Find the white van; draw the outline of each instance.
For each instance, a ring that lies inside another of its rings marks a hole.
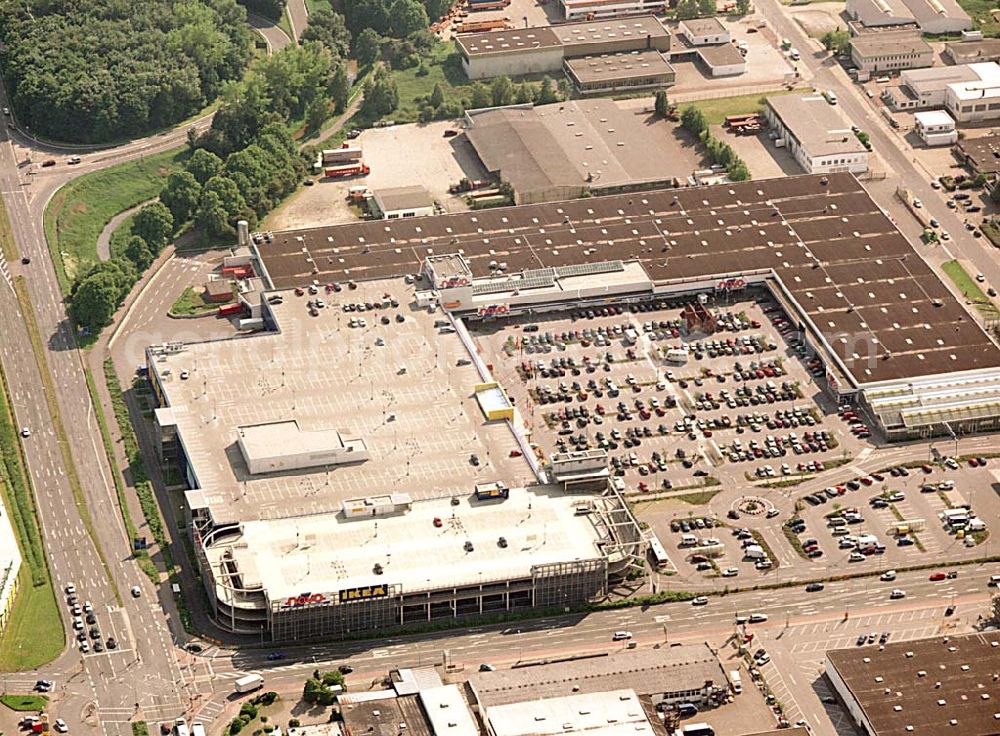
[[[988,582],[988,586],[995,587],[1000,587],[1000,575],[991,575]]]
[[[691,547],[696,546],[698,541],[696,536],[692,534],[683,534],[681,538],[680,547]]]
[[[740,694],[742,691],[741,678],[739,671],[733,670],[735,671],[731,671],[730,676],[733,692],[736,694]]]

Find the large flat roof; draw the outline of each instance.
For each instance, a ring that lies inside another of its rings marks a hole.
[[[957,64],[981,61],[995,61],[1000,58],[1000,38],[985,38],[980,40],[945,43],[945,51],[953,60]]]
[[[851,129],[851,124],[840,111],[839,106],[830,104],[822,95],[790,95],[766,97],[766,103],[777,115],[812,157],[840,154],[854,154],[865,153],[867,149],[863,146]]]
[[[995,736],[1000,730],[1000,692],[995,678],[1000,669],[1000,631],[960,636],[940,636],[921,640],[893,643],[880,647],[866,647],[827,651],[827,667],[833,666],[873,728],[872,736],[903,734],[910,736],[938,736],[956,731],[964,736]]]
[[[347,279],[366,280],[419,271],[425,256],[462,251],[476,277],[490,276],[490,261],[503,260],[510,271],[608,260],[638,261],[654,282],[665,283],[766,270],[773,271],[795,301],[822,334],[859,384],[1000,366],[1000,351],[850,173],[801,176],[714,186],[649,191],[388,222],[370,222],[275,233],[272,242],[257,246],[272,281],[279,287]]]
[[[673,68],[659,51],[652,50],[644,50],[575,58],[565,60],[566,67],[577,80],[583,84],[606,81],[617,81],[652,76],[668,75],[673,73]]]
[[[851,47],[863,58],[888,55],[913,54],[924,54],[933,53],[933,49],[921,36],[917,31],[910,34],[865,34],[851,38]]]
[[[493,54],[520,53],[534,49],[557,48],[563,45],[561,39],[548,27],[535,27],[521,29],[489,31],[476,33],[461,33],[456,36],[456,41],[469,57]]]
[[[516,444],[505,424],[485,421],[472,391],[481,378],[473,365],[457,365],[470,356],[456,334],[440,334],[427,310],[409,309],[413,289],[399,280],[360,284],[358,289],[322,295],[329,304],[313,318],[305,306],[311,295],[285,294],[284,303],[270,305],[281,331],[187,345],[157,353],[150,366],[158,377],[200,493],[199,502],[210,509],[216,522],[277,518],[336,511],[344,500],[400,492],[417,499],[468,493],[480,480],[501,480],[512,486],[526,483],[533,475],[524,459],[507,457]],[[237,443],[238,428],[262,425],[263,438],[255,444],[263,454],[276,449],[271,423],[294,421],[300,431],[343,430],[343,438],[361,437],[370,458],[364,462],[252,476]],[[343,302],[376,302],[387,292],[398,298],[401,308],[363,312],[367,327],[349,327],[349,320],[360,315],[341,311]],[[471,452],[483,458],[478,469],[469,464]],[[391,316],[390,325],[380,324],[381,315]],[[405,315],[404,323],[395,322],[394,312]]]
[[[488,172],[498,172],[518,193],[562,188],[607,187],[667,179],[671,176],[687,175],[687,171],[670,172],[671,155],[678,144],[668,127],[649,125],[647,113],[623,109],[610,99],[592,99],[537,106],[517,106],[470,113],[472,125],[465,133]],[[662,59],[658,52],[642,52],[652,54]]]
[[[627,689],[615,689],[604,692],[534,700],[505,705],[496,705],[487,709],[486,717],[490,725],[489,732],[495,736],[555,736],[559,734],[585,734],[589,736],[657,736],[636,693]]]
[[[468,487],[454,505],[449,497],[414,503],[408,512],[378,517],[347,518],[333,513],[278,520],[248,521],[241,525],[242,533],[206,550],[213,568],[224,555],[231,555],[241,575],[243,588],[263,588],[272,602],[307,592],[335,597],[339,591],[398,585],[402,594],[515,579],[530,579],[533,565],[601,559],[602,554],[597,545],[601,535],[599,515],[574,515],[579,498],[556,488],[535,486],[527,489],[513,488],[507,500],[477,501]],[[382,565],[382,574],[376,574],[375,565]],[[506,546],[499,545],[500,536],[506,539]]]
[[[860,20],[867,25],[892,25],[911,19],[922,25],[944,18],[962,21],[970,21],[969,17],[956,0],[853,0],[852,9],[857,12]]]
[[[575,46],[585,46],[589,47],[593,44],[606,44],[611,46],[624,41],[637,38],[644,39],[648,36],[655,47],[655,40],[669,37],[670,33],[655,15],[644,15],[625,18],[612,18],[601,20],[569,23],[552,26],[551,30],[565,47],[567,56],[572,55]]]
[[[968,137],[959,140],[957,145],[963,154],[970,159],[970,163],[977,172],[990,173],[1000,172],[1000,134],[993,134],[972,139]]]
[[[728,681],[718,658],[706,643],[656,649],[642,649],[616,652],[605,656],[587,657],[568,661],[476,674],[469,677],[469,684],[480,704],[488,709],[531,700],[606,692],[610,688],[632,690],[641,696],[702,688],[708,680],[721,688]]]

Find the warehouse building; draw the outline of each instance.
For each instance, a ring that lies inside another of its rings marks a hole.
[[[451,255],[455,265],[448,279],[435,280],[425,296],[456,316],[523,314],[610,299],[625,301],[763,288],[777,299],[827,373],[820,383],[838,403],[861,403],[891,440],[996,429],[1000,424],[1000,351],[851,174],[838,173],[689,188],[646,191],[411,220],[355,224],[274,234],[254,241],[258,267],[271,289],[334,280],[366,281],[395,275],[436,272],[423,254]]]
[[[654,15],[642,15],[637,17],[568,23],[556,26],[494,31],[457,35],[456,39],[465,72],[470,79],[484,79],[502,75],[513,76],[542,73],[561,73],[565,59],[625,52],[654,50],[663,53],[670,50],[670,33]]]
[[[718,657],[707,643],[667,647],[658,650],[639,649],[475,674],[470,677],[468,683],[473,702],[485,713],[512,713],[515,706],[528,707],[529,701],[553,701],[552,708],[562,708],[574,697],[587,696],[601,700],[611,691],[625,691],[636,694],[654,705],[670,706],[682,702],[706,705],[723,702],[729,694],[729,683]],[[622,702],[627,711],[634,712],[631,700]]]
[[[564,19],[568,21],[597,20],[664,12],[668,6],[667,0],[558,0]]]
[[[626,689],[605,692],[530,700],[525,702],[492,706],[484,709],[483,716],[488,736],[658,736],[636,692]]]
[[[1000,78],[1000,65],[994,62],[977,63],[906,70],[900,74],[900,86],[887,88],[882,94],[883,99],[896,110],[915,110],[931,108],[944,108],[948,85],[957,83],[987,81]]]
[[[676,74],[673,68],[658,51],[634,51],[596,56],[588,56],[565,60],[566,75],[581,94],[585,95],[668,87],[675,83]]]
[[[766,98],[764,113],[776,142],[780,140],[807,174],[847,172],[864,173],[868,170],[869,153],[852,130],[850,122],[845,119],[838,106],[832,105],[821,95],[780,95]]]
[[[717,17],[709,17],[696,19],[682,20],[679,25],[679,32],[690,45],[697,46],[727,44],[731,42],[731,36],[728,30]]]
[[[847,0],[846,12],[849,17],[869,28],[891,28],[914,23],[918,25],[922,33],[931,34],[958,34],[972,27],[972,21],[956,0]]]
[[[982,174],[990,176],[1000,173],[1000,134],[991,134],[974,138],[966,137],[957,142],[955,150],[956,154],[970,170],[975,175]]]
[[[975,81],[954,83],[947,85],[945,96],[945,108],[958,123],[975,123],[993,120],[1000,118],[1000,74],[994,73],[986,78]],[[995,64],[996,70],[1000,71],[1000,67]]]
[[[595,194],[669,186],[676,177],[686,177],[689,172],[671,166],[670,161],[676,142],[668,126],[648,126],[645,122],[646,115],[622,109],[611,100],[597,98],[590,100],[565,102],[542,106],[526,105],[467,112],[465,134],[486,170],[512,187],[516,204],[524,204],[576,198],[588,193]]]
[[[1000,702],[997,677],[1000,672],[1000,631],[960,636],[941,636],[880,646],[833,650],[826,654],[826,674],[856,725],[870,736],[894,736],[898,734],[917,736],[938,736],[949,733],[960,733],[964,736],[996,736],[1000,731]]]
[[[710,77],[736,76],[745,73],[747,65],[746,58],[731,42],[717,45],[698,46],[696,51],[697,57]]]
[[[983,39],[946,43],[943,54],[952,64],[966,64],[988,62],[1000,62],[1000,38],[984,38]]]

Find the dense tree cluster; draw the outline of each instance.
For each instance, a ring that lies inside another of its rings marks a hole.
[[[680,20],[695,19],[693,18],[714,16],[717,12],[717,9],[715,0],[678,0],[675,11],[675,17]]]
[[[275,21],[279,19],[284,11],[286,5],[285,0],[237,0],[242,5],[249,11],[266,18]]]
[[[306,680],[303,691],[303,701],[310,704],[319,705],[329,705],[334,702],[336,695],[333,689],[334,686],[343,686],[344,679],[339,671],[331,671],[323,673],[316,669],[312,677]]]
[[[36,133],[64,141],[99,142],[137,134],[184,119],[216,97],[225,81],[240,77],[249,59],[251,44],[244,11],[234,0],[79,0],[53,3],[47,0],[0,0],[0,59],[18,120]]]
[[[751,174],[745,163],[730,146],[714,137],[711,133],[708,121],[700,109],[690,106],[684,109],[681,114],[681,123],[684,128],[699,138],[712,162],[726,167],[728,177],[732,181],[745,181],[751,179]]]

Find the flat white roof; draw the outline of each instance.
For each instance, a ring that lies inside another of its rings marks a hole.
[[[932,110],[930,111],[921,111],[914,114],[915,120],[922,125],[927,126],[955,124],[954,120],[945,110]]]
[[[22,558],[10,519],[8,511],[0,499],[0,610],[7,610],[10,598],[16,588],[17,579],[22,563]]]
[[[433,736],[481,736],[458,685],[452,684],[420,690],[419,696],[430,724]]]
[[[342,591],[379,586],[399,586],[404,593],[530,576],[533,565],[598,559],[603,556],[597,544],[602,535],[600,515],[573,515],[580,498],[553,487],[511,488],[507,500],[477,501],[470,485],[455,505],[447,498],[414,503],[409,512],[393,516],[346,519],[340,514],[328,513],[290,519],[244,522],[241,535],[207,548],[213,567],[224,554],[231,553],[246,587],[262,586],[272,602],[307,593],[325,595],[334,602]],[[382,574],[375,573],[375,564],[382,565]],[[506,539],[506,547],[500,546],[500,536]],[[472,542],[472,551],[466,550],[466,542]]]
[[[559,734],[585,734],[589,736],[654,736],[655,732],[635,691],[628,689],[582,694],[487,707],[486,716],[494,736],[543,736]]]

